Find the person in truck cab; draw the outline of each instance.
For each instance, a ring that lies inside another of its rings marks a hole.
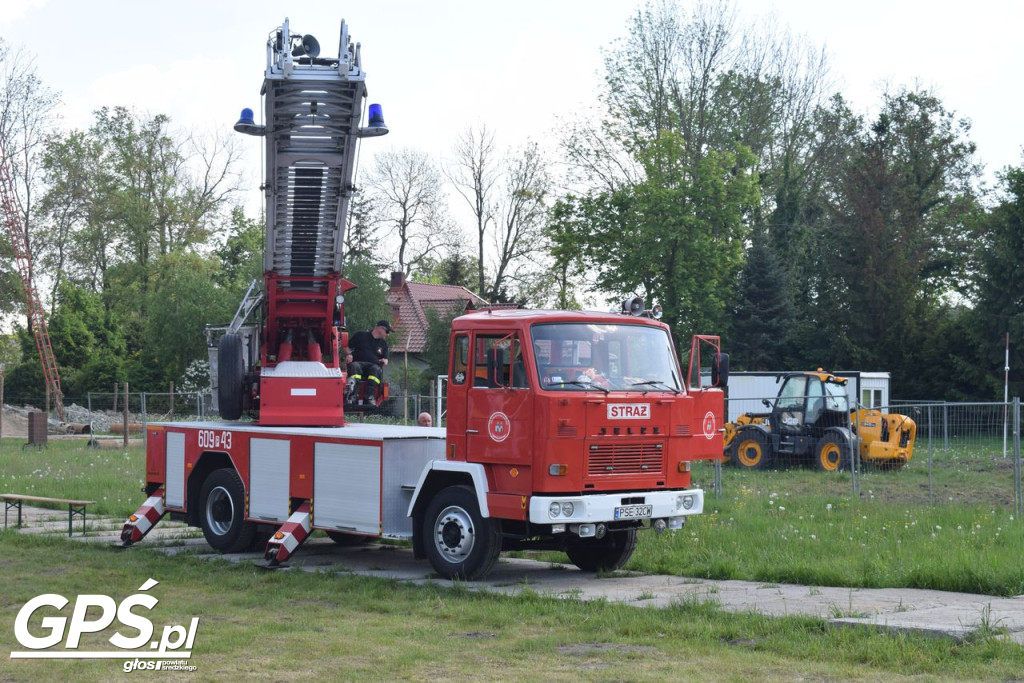
[[[365,380],[377,386],[381,385],[383,367],[388,364],[388,350],[387,335],[393,330],[387,320],[381,320],[369,331],[360,331],[351,336],[346,354],[346,361],[348,365],[349,380],[346,389],[347,395],[354,391],[360,381]]]

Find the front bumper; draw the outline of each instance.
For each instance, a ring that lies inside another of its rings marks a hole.
[[[570,525],[665,519],[669,528],[681,528],[685,517],[703,513],[704,493],[701,489],[662,490],[607,494],[573,495],[554,495],[532,496],[529,507],[529,520],[531,524],[548,525]],[[639,505],[651,505],[651,515],[642,517],[616,518],[616,509],[633,507]],[[550,512],[554,502],[559,504],[559,514],[553,516]],[[567,515],[561,513],[566,504],[572,505],[572,513]]]

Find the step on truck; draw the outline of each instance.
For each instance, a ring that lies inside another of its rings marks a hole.
[[[270,564],[284,563],[317,528],[343,546],[375,538],[410,540],[416,557],[429,559],[438,576],[475,580],[487,574],[503,549],[561,550],[584,571],[612,571],[624,565],[636,547],[638,530],[682,529],[686,517],[703,512],[704,492],[690,486],[693,462],[718,459],[722,451],[724,365],[716,336],[693,339],[689,372],[683,376],[667,325],[651,318],[620,313],[514,310],[477,311],[454,319],[451,335],[446,428],[429,428],[361,423],[321,427],[277,427],[225,422],[153,424],[147,427],[146,503],[125,524],[121,539],[126,546],[137,542],[166,514],[201,528],[210,546],[224,553],[252,550],[254,539],[269,536],[264,555]],[[718,386],[700,386],[702,354]],[[698,378],[692,387],[684,378]]]
[[[220,422],[151,424],[146,431],[145,503],[123,525],[121,543],[136,544],[167,514],[201,529],[210,546],[224,553],[249,550],[265,541],[264,555],[270,566],[284,564],[316,529],[343,545],[378,538],[411,540],[416,558],[427,558],[442,578],[476,579],[488,574],[502,549],[557,549],[584,571],[615,570],[626,563],[636,547],[638,530],[680,529],[688,516],[703,512],[704,492],[691,486],[692,462],[720,459],[728,362],[716,336],[693,338],[687,375],[683,374],[669,328],[636,297],[614,312],[484,310],[457,317],[451,330],[446,428],[429,428],[345,422],[346,369],[339,350],[346,346],[344,296],[354,285],[341,276],[345,218],[353,184],[356,142],[387,133],[380,106],[370,104],[367,126],[360,125],[366,92],[359,45],[351,43],[343,21],[338,58],[320,57],[316,38],[292,34],[288,21],[269,35],[264,85],[265,123],[259,124],[246,108],[234,129],[263,139],[266,151],[266,242],[264,282],[253,284],[219,343],[217,370]],[[703,381],[702,360],[710,369],[710,383]]]

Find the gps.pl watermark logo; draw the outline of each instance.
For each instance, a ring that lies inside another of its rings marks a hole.
[[[160,600],[146,592],[159,583],[149,578],[139,589],[140,593],[126,597],[119,605],[107,595],[79,595],[70,609],[70,617],[52,615],[54,610],[59,614],[67,614],[68,599],[58,594],[44,594],[29,600],[20,610],[15,621],[14,629],[17,640],[27,651],[12,651],[11,659],[125,659],[128,655],[133,659],[124,663],[124,670],[195,670],[182,661],[158,661],[167,659],[184,660],[190,656],[199,621],[198,617],[192,619],[188,628],[181,625],[165,625],[159,639],[153,639],[155,628],[150,619],[133,610],[152,610]],[[118,650],[83,651],[78,649],[82,634],[100,632],[112,625],[116,619],[128,631],[127,635],[119,628],[107,641]],[[51,649],[63,642],[64,648]],[[149,650],[139,650],[149,644]]]

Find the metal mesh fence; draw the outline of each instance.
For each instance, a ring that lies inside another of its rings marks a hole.
[[[963,403],[929,402],[902,403],[882,408],[882,412],[902,414],[915,421],[917,428],[912,457],[904,467],[882,467],[865,463],[855,457],[853,473],[814,473],[820,476],[833,478],[828,484],[835,487],[835,476],[847,482],[848,489],[861,498],[912,505],[980,505],[1014,509],[1017,520],[1024,516],[1024,493],[1022,489],[1020,435],[1020,401],[1016,399],[1008,403]],[[732,420],[745,412],[769,412],[759,399],[744,399],[729,402],[727,413]],[[723,491],[728,493],[730,478],[727,467],[722,482]]]

